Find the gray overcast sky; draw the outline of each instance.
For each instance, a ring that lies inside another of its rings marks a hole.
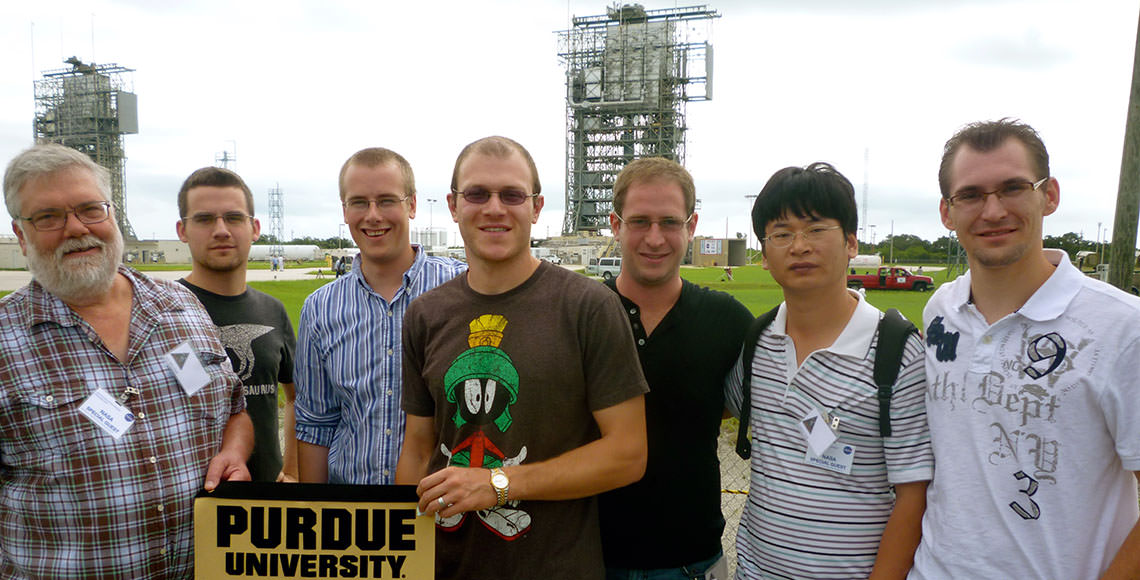
[[[464,144],[492,133],[513,137],[529,148],[536,159],[548,203],[534,235],[558,235],[564,206],[565,87],[555,31],[568,28],[571,16],[602,14],[607,3],[579,0],[390,2],[337,0],[154,2],[142,0],[4,2],[0,15],[0,156],[5,162],[31,143],[34,78],[69,56],[132,67],[140,112],[140,134],[126,137],[128,215],[140,237],[174,238],[176,188],[193,169],[214,163],[214,155],[237,142],[238,170],[252,186],[265,229],[267,189],[278,183],[285,192],[286,236],[334,236],[341,221],[335,181],[340,165],[355,150],[375,144],[392,148],[406,156],[415,168],[420,209],[412,227],[451,224],[444,202],[454,158]],[[877,240],[893,230],[933,239],[945,233],[937,217],[937,167],[943,142],[961,125],[974,120],[1018,116],[1041,131],[1063,194],[1059,211],[1045,222],[1046,235],[1077,231],[1094,240],[1099,222],[1112,227],[1138,15],[1137,3],[1117,0],[863,0],[729,0],[707,4],[721,13],[710,34],[715,48],[714,101],[689,104],[688,164],[702,201],[698,234],[717,236],[750,230],[747,195],[757,192],[773,172],[784,166],[829,160],[851,179],[861,200],[865,173]],[[648,10],[695,3],[646,2]]]

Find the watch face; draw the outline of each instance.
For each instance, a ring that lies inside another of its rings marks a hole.
[[[508,486],[508,478],[503,474],[495,474],[492,478],[492,482],[495,487],[502,488]]]

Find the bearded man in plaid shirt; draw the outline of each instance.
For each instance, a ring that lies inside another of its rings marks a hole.
[[[254,438],[240,386],[209,317],[189,291],[176,284],[148,278],[122,265],[123,241],[113,216],[108,173],[81,153],[58,145],[39,145],[21,153],[9,163],[3,183],[6,204],[34,281],[0,301],[0,578],[190,578],[193,574],[192,499],[201,486],[211,491],[221,480],[249,480],[246,464]]]

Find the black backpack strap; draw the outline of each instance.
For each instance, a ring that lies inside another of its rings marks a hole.
[[[754,320],[750,326],[746,335],[741,358],[742,372],[742,396],[737,439],[736,444],[736,452],[742,459],[749,459],[751,455],[751,444],[748,438],[748,433],[751,410],[751,385],[752,363],[759,338],[763,331],[771,324],[779,310],[779,305]]]
[[[890,402],[893,386],[897,379],[901,364],[904,348],[909,335],[918,332],[917,328],[896,309],[892,308],[887,310],[878,325],[878,339],[874,367],[874,379],[878,389],[880,435],[886,437],[892,434],[890,422]]]

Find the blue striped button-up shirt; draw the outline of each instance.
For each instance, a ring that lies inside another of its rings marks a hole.
[[[361,258],[357,255],[351,273],[320,288],[306,299],[301,313],[295,369],[296,389],[296,435],[299,440],[328,448],[329,483],[368,484],[392,484],[404,433],[404,414],[401,409],[402,373],[402,321],[409,303],[421,294],[463,272],[467,266],[457,260],[427,256],[419,245],[413,245],[416,257],[390,303],[369,286],[360,272]]]

